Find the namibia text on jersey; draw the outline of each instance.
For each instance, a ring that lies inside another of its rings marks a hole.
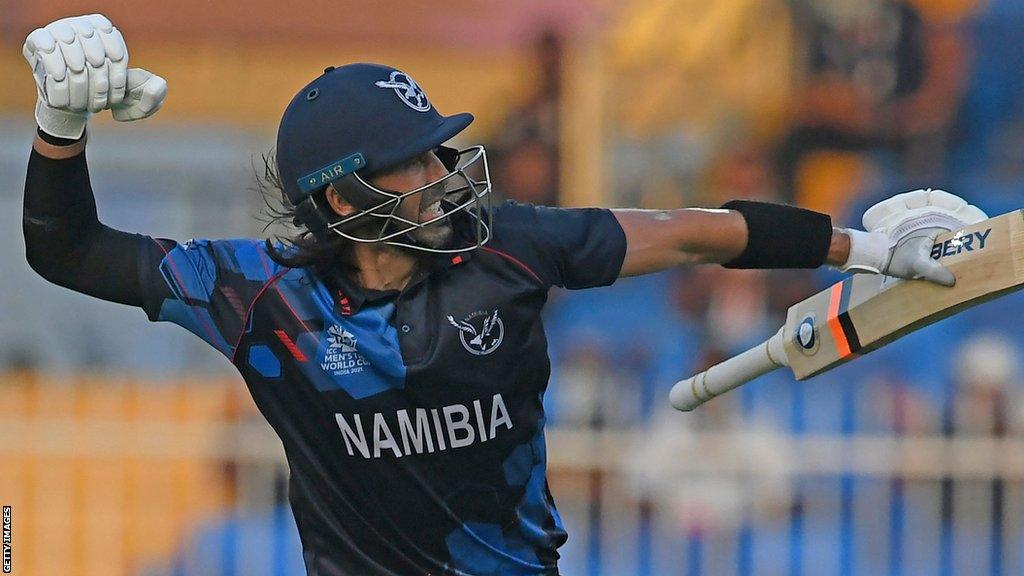
[[[396,457],[413,454],[429,453],[468,446],[478,442],[485,442],[494,438],[499,427],[513,428],[513,424],[501,395],[495,393],[489,406],[484,406],[479,398],[470,405],[456,404],[431,409],[417,408],[412,411],[405,409],[396,411],[395,416],[386,418],[384,414],[378,412],[363,420],[359,414],[348,415],[335,413],[349,455],[354,456],[357,450],[364,458],[380,458],[382,453],[391,452]]]

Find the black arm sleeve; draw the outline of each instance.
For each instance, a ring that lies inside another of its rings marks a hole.
[[[741,200],[735,200],[724,204],[724,208],[738,211],[745,219],[748,230],[748,241],[743,253],[732,261],[722,264],[727,268],[750,269],[815,268],[824,265],[829,251],[833,230],[830,217],[825,214],[787,205]]]
[[[33,150],[29,161],[25,187],[23,222],[27,260],[32,269],[50,282],[100,299],[142,307],[145,290],[170,291],[165,285],[143,286],[142,270],[156,269],[164,254],[160,242],[169,250],[174,242],[115,230],[99,223],[84,152],[71,158],[58,160],[45,157]]]

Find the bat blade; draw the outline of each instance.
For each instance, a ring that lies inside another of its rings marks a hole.
[[[805,379],[835,367],[887,344],[902,336],[973,306],[1024,287],[1024,211],[1017,210],[938,237],[931,254],[954,273],[958,280],[954,287],[943,287],[922,280],[906,281],[878,275],[856,274],[789,308],[784,334],[784,349],[789,364],[797,380]]]

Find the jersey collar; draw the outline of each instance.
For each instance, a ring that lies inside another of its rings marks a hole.
[[[394,299],[404,292],[424,281],[432,275],[446,269],[463,264],[471,258],[472,252],[455,254],[423,254],[409,282],[403,291],[395,290],[387,290],[383,291],[363,288],[348,274],[339,268],[334,266],[314,272],[331,292],[337,314],[344,316],[355,314],[367,304]]]

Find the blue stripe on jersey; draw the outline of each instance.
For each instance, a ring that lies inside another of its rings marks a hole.
[[[447,536],[446,542],[451,558],[448,568],[456,570],[457,574],[471,574],[475,576],[524,576],[537,574],[546,568],[539,562],[531,546],[522,542],[520,535],[513,533],[503,534],[500,525],[481,522],[467,522]]]
[[[536,544],[550,545],[545,541],[548,535],[543,525],[548,518],[549,512],[546,490],[546,461],[544,436],[542,431],[538,431],[532,442],[536,459],[526,486],[526,491],[518,508],[518,514],[521,534],[528,540]]]
[[[335,321],[325,318],[324,330],[317,332],[306,332],[299,335],[295,343],[310,361],[300,364],[303,372],[320,392],[343,390],[356,399],[362,399],[390,389],[404,389],[406,370],[400,351],[397,330],[388,323],[396,310],[393,302],[376,306],[365,306],[357,314]],[[328,307],[320,313],[331,311]]]
[[[279,292],[280,297],[285,300],[290,311],[302,322],[309,322],[315,320],[322,320],[327,321],[334,305],[333,300],[328,290],[306,269],[296,268],[287,270],[275,287]]]
[[[177,299],[198,301],[209,303],[212,290],[216,280],[216,271],[212,262],[199,250],[194,250],[195,244],[191,243],[182,247],[178,247],[170,251],[160,264],[160,272]],[[207,241],[202,242],[208,245]]]
[[[516,509],[517,523],[503,531],[495,524],[480,522],[467,522],[447,536],[446,543],[452,559],[450,567],[473,574],[506,575],[535,574],[545,569],[535,551],[554,547],[550,541],[552,533],[544,526],[552,520],[546,489],[546,453],[543,428],[540,424],[531,441],[516,447],[508,456],[502,466],[508,486],[523,486],[525,491]],[[564,534],[560,519],[555,517],[556,534]]]
[[[189,305],[180,300],[165,299],[162,304],[158,320],[163,321],[171,321],[186,328],[191,332],[199,336],[205,341],[227,356],[231,355],[232,347],[217,328],[213,318],[206,307],[198,305]]]
[[[267,280],[271,275],[270,269],[273,264],[265,254],[265,249],[261,242],[252,242],[248,244],[232,243],[222,243],[213,245],[220,261],[226,263],[228,268],[243,275],[248,280],[260,282]]]

